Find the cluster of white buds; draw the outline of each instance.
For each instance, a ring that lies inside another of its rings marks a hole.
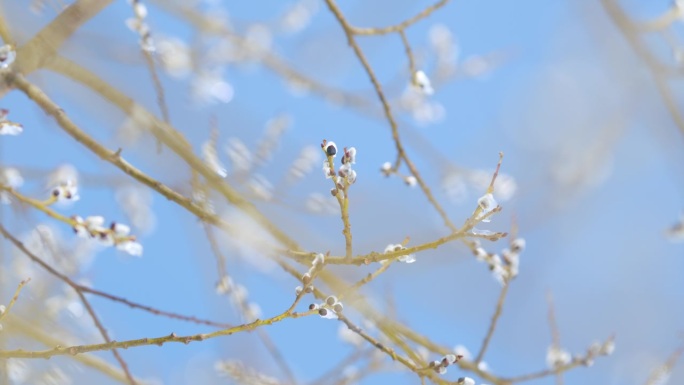
[[[9,114],[9,110],[5,109],[0,109],[0,135],[19,135],[23,130],[23,126],[19,123],[14,122],[7,119],[7,115]],[[2,47],[0,47],[0,61],[2,58]]]
[[[324,302],[320,304],[309,304],[309,310],[317,310],[320,317],[328,319],[332,319],[336,318],[340,314],[341,314],[344,308],[343,303],[336,298],[338,297],[332,296],[328,296]]]
[[[567,365],[571,362],[572,358],[571,354],[565,350],[557,346],[552,345],[548,348],[547,352],[546,359],[547,366],[551,369],[557,369]]]
[[[138,34],[140,38],[139,43],[141,48],[146,51],[151,52],[155,51],[154,45],[149,27],[145,20],[148,14],[146,6],[139,0],[128,0],[128,2],[132,7],[135,17],[126,20],[126,24],[129,29]]]
[[[385,254],[406,249],[405,245],[399,244],[390,244],[385,248],[384,252]],[[413,254],[406,254],[408,255],[403,255],[399,257],[398,256],[398,261],[403,262],[408,264],[412,263],[416,261],[415,255]],[[384,260],[383,262],[390,261],[388,260]]]
[[[136,241],[136,237],[130,234],[130,227],[124,224],[112,222],[109,227],[104,227],[105,219],[101,216],[91,216],[84,218],[77,216],[73,216],[72,219],[73,230],[79,237],[95,239],[105,246],[115,246],[116,248],[134,256],[141,256],[143,252],[143,247],[140,243]]]
[[[600,356],[607,356],[612,355],[615,349],[615,345],[613,336],[607,340],[603,342],[595,342],[591,344],[587,352],[587,355],[583,358],[576,358],[581,361],[583,365],[588,367],[593,365],[594,358]]]
[[[7,44],[0,46],[0,69],[4,69],[9,67],[16,59],[16,50],[12,44]]]
[[[341,160],[342,164],[336,174],[334,169],[333,158],[337,155],[338,151],[335,143],[331,141],[323,140],[321,144],[321,147],[326,156],[323,166],[324,175],[328,179],[334,179],[336,183],[336,187],[331,190],[331,195],[336,196],[341,191],[346,191],[346,188],[355,183],[357,176],[357,172],[351,167],[356,161],[356,150],[354,147],[344,148]]]
[[[394,171],[390,162],[386,162],[382,164],[380,169],[381,173],[386,177],[388,177],[395,173],[397,173],[395,169]],[[410,187],[415,187],[418,181],[416,177],[412,175],[402,176],[402,179],[405,184]]]
[[[78,192],[78,171],[71,165],[65,164],[60,166],[49,176],[47,185],[51,192],[51,199],[47,203],[62,202],[74,202],[80,199]]]
[[[526,243],[523,238],[517,238],[512,240],[509,248],[505,248],[501,253],[504,259],[497,254],[489,253],[478,244],[474,250],[475,257],[479,261],[487,263],[495,279],[502,285],[517,276],[519,272],[519,257],[525,247]]]
[[[297,286],[295,289],[296,295],[300,295],[303,291],[307,293],[311,293],[314,291],[314,287],[312,283],[313,278],[318,271],[324,267],[325,261],[325,255],[321,253],[317,253],[312,261],[312,265],[307,272],[303,274],[301,280],[304,286]]]
[[[472,378],[468,377],[460,377],[462,378],[458,378],[456,382],[457,385],[475,385],[475,381]]]
[[[434,371],[439,374],[446,374],[448,366],[455,363],[459,361],[463,356],[452,354],[448,354],[444,356],[439,360],[431,361],[427,366]]]
[[[71,179],[67,179],[54,187],[51,193],[55,201],[69,201],[73,202],[77,201],[81,198],[78,193],[78,186],[77,181]]]
[[[584,356],[580,355],[572,355],[567,351],[555,345],[550,345],[547,351],[546,362],[549,368],[556,370],[575,363],[579,363],[588,367],[592,366],[596,357],[603,356],[607,356],[612,355],[615,349],[614,338],[612,337],[603,342],[595,342],[591,344]]]

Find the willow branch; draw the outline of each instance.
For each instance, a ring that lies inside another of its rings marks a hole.
[[[407,155],[400,138],[398,130],[398,125],[382,87],[377,78],[365,55],[356,41],[353,30],[334,0],[326,0],[329,9],[334,15],[343,29],[347,38],[349,44],[368,75],[378,97],[382,105],[385,116],[390,126],[392,136],[397,152],[397,156],[394,166],[395,171],[399,167],[402,160],[404,161],[419,185],[425,196],[441,217],[447,227],[456,232],[456,227],[451,221],[445,211],[437,201],[416,167]]]
[[[64,346],[64,342],[43,331],[42,329],[32,326],[30,322],[17,316],[11,315],[5,321],[8,330],[15,331],[24,335],[47,346]],[[101,359],[92,355],[80,355],[72,358],[82,364],[92,368],[117,381],[126,383],[128,381],[124,372]],[[139,383],[145,383],[139,379],[135,379]]]
[[[447,4],[450,0],[442,0],[432,5],[427,7],[414,16],[398,24],[385,27],[367,28],[351,27],[351,31],[356,35],[383,35],[403,31],[412,25],[429,16],[435,11]]]
[[[282,231],[263,214],[249,201],[243,197],[232,187],[222,179],[198,157],[193,153],[191,145],[171,126],[161,121],[133,100],[101,79],[95,74],[74,62],[61,57],[56,57],[54,61],[49,65],[49,69],[62,74],[78,82],[95,91],[130,116],[136,118],[157,138],[187,163],[192,169],[200,174],[207,180],[208,184],[222,195],[225,199],[254,220],[270,233],[274,238],[287,247],[295,250],[299,248],[296,242]],[[62,118],[57,120],[61,127],[66,130],[69,134],[105,160],[120,168],[125,172],[156,190],[154,184],[150,182],[151,178],[141,172],[129,173],[116,162],[111,153],[89,137],[66,117],[62,110]],[[40,105],[47,112],[57,118],[54,111],[61,111],[39,88],[34,86],[20,76],[16,76],[17,86],[26,93],[31,91],[30,97]],[[176,203],[180,203],[178,195],[172,199],[166,194],[162,194]],[[192,212],[196,214],[206,211],[196,209]],[[91,139],[86,144],[81,138]],[[210,217],[205,214],[202,219]],[[191,204],[188,199],[184,198],[187,202]],[[182,204],[185,208],[189,207]]]
[[[297,318],[313,314],[312,312],[300,313],[294,313],[294,308],[300,300],[301,296],[299,296],[287,310],[280,314],[273,317],[262,320],[258,320],[230,328],[209,333],[205,333],[183,336],[179,336],[174,333],[165,336],[153,338],[144,338],[121,341],[115,341],[99,344],[81,345],[77,345],[65,347],[61,346],[57,346],[51,349],[39,351],[29,351],[21,349],[13,350],[0,350],[0,357],[11,358],[49,358],[55,356],[66,355],[70,355],[74,356],[80,354],[98,351],[106,351],[116,349],[125,349],[134,347],[155,345],[160,346],[169,343],[178,343],[189,344],[190,342],[201,341],[222,336],[228,336],[240,332],[251,331],[259,327],[273,324],[289,318]]]
[[[30,73],[43,66],[56,54],[64,43],[84,24],[91,19],[110,4],[113,0],[77,0],[69,6],[63,11],[51,22],[32,38],[24,45],[18,49],[16,61],[14,65],[19,72],[26,73]]]
[[[629,18],[614,0],[601,0],[602,5],[615,24],[620,30],[632,49],[648,69],[656,85],[659,94],[679,131],[684,135],[684,118],[681,113],[673,95],[665,79],[662,66],[649,52],[641,40],[637,32],[638,28]]]

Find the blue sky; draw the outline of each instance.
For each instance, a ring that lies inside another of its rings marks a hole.
[[[458,43],[458,64],[491,54],[503,59],[481,77],[456,79],[440,86],[430,98],[445,110],[444,119],[424,126],[397,108],[401,133],[408,151],[451,218],[457,224],[469,216],[483,192],[465,178],[468,194],[459,201],[451,199],[439,185],[447,174],[467,175],[469,170],[493,171],[500,150],[505,153],[502,171],[516,180],[517,191],[491,223],[477,227],[507,231],[514,215],[527,247],[486,360],[495,373],[507,376],[543,369],[551,336],[547,320],[546,292],[553,293],[562,346],[575,354],[583,352],[591,342],[616,335],[615,355],[569,373],[565,382],[589,384],[640,384],[681,342],[684,247],[663,236],[684,210],[684,138],[672,121],[647,72],[598,3],[591,1],[530,1],[473,3],[455,1],[408,30],[406,34],[428,75],[435,69],[435,55],[429,44],[430,29],[439,24],[447,26]],[[412,246],[446,235],[447,229],[419,190],[408,188],[398,177],[384,178],[378,170],[383,162],[395,159],[388,122],[324,100],[316,94],[294,94],[283,79],[258,63],[229,63],[222,67],[224,78],[236,92],[228,104],[198,104],[191,101],[190,78],[161,77],[171,110],[171,121],[199,151],[209,134],[212,115],[218,121],[220,149],[233,136],[254,148],[268,120],[285,112],[293,120],[271,161],[258,172],[273,182],[281,178],[301,148],[328,139],[358,149],[358,182],[353,186],[350,212],[356,251],[379,251],[410,236]],[[156,195],[152,204],[157,225],[153,232],[140,237],[146,252],[140,260],[109,249],[100,251],[78,274],[99,289],[158,308],[228,322],[239,322],[229,301],[215,293],[215,262],[201,226],[188,212]],[[397,318],[445,346],[463,345],[477,352],[487,327],[500,287],[464,247],[455,244],[419,255],[417,263],[395,265],[366,292],[382,310],[394,303]],[[0,162],[26,171],[24,194],[44,197],[44,176],[62,163],[74,164],[81,174],[81,201],[57,209],[69,215],[102,215],[109,219],[125,219],[112,188],[98,180],[137,184],[69,138],[54,122],[17,91],[11,91],[0,102],[26,129],[19,137],[0,137]],[[43,70],[31,77],[85,130],[144,171],[182,191],[189,192],[189,170],[168,149],[157,155],[150,137],[128,145],[117,137],[125,116],[81,86]],[[65,55],[88,67],[156,113],[155,94],[132,33],[123,24],[132,13],[125,2],[116,2],[85,26],[64,48]],[[212,368],[218,359],[238,359],[275,377],[281,374],[253,333],[189,344],[134,348],[121,353],[140,378],[157,378],[166,384],[223,383]],[[274,34],[271,51],[304,74],[325,84],[365,96],[375,111],[381,107],[360,64],[347,45],[341,29],[322,2],[306,28],[295,34]],[[327,193],[330,187],[317,168],[298,184],[275,194],[282,203],[262,202],[257,206],[309,250],[344,253],[339,215],[315,215],[301,211],[309,193]],[[337,339],[338,323],[309,316],[265,328],[302,383],[316,378],[352,350]],[[255,267],[256,256],[230,248],[230,240],[220,239],[234,280],[246,286],[267,317],[287,308],[299,283],[279,271]],[[116,340],[207,331],[203,326],[168,320],[96,298],[92,302]],[[390,98],[396,103],[409,81],[407,61],[398,35],[357,38]],[[341,2],[342,9],[355,26],[391,25],[414,14],[429,3],[403,1]],[[256,22],[272,28],[287,6],[273,2],[222,2],[204,7],[225,9],[237,32],[244,33]],[[3,2],[4,15],[21,44],[55,15],[53,9],[36,16],[15,2]],[[155,37],[176,37],[190,44],[200,39],[185,22],[149,3],[149,22]],[[26,234],[35,224],[52,222],[37,211],[18,212],[5,206],[2,220],[17,234]],[[634,17],[653,17],[666,10],[668,2],[623,2]],[[391,370],[365,379],[362,383],[416,383],[416,377],[404,371]],[[74,370],[69,359],[59,357],[37,366],[60,365],[76,377],[107,381],[99,374]],[[38,293],[26,293],[16,310],[27,314],[44,300]],[[371,270],[339,269],[341,275],[352,280]],[[20,256],[4,243],[4,266]],[[72,230],[60,223],[51,224],[70,242]],[[17,276],[3,286],[2,297],[11,295]],[[681,364],[672,374],[671,384],[684,380]],[[499,252],[506,243],[486,244],[488,250]],[[445,378],[454,379],[466,374],[451,369]],[[672,81],[673,93],[681,95],[681,82]],[[655,35],[654,50],[667,58]],[[552,384],[552,377],[531,383]],[[64,325],[79,324],[67,316]],[[210,50],[214,41],[201,41]],[[109,353],[97,355],[113,362]],[[446,301],[436,294],[451,293]]]

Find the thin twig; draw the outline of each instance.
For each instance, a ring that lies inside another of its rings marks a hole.
[[[556,321],[553,297],[552,293],[549,291],[547,292],[548,314],[548,321],[551,333],[552,339],[552,344],[555,348],[559,349],[561,348],[560,339],[560,332]],[[563,385],[563,377],[561,371],[556,371],[556,385]]]
[[[668,358],[665,363],[660,366],[654,370],[652,372],[645,384],[646,385],[656,385],[665,383],[664,379],[668,378],[669,373],[672,371],[680,357],[684,352],[684,345],[677,348]]]
[[[313,315],[312,311],[301,313],[295,313],[294,310],[302,296],[298,296],[291,306],[282,313],[267,319],[258,320],[230,328],[209,333],[205,333],[183,336],[179,336],[174,333],[165,336],[153,338],[144,338],[121,341],[113,341],[108,343],[85,345],[78,345],[65,347],[59,346],[50,349],[39,351],[29,351],[21,349],[15,350],[0,350],[0,357],[15,358],[48,358],[61,355],[74,355],[98,351],[106,351],[116,349],[125,349],[133,347],[157,345],[161,346],[167,343],[180,343],[187,344],[191,342],[204,340],[218,337],[231,335],[239,332],[250,331],[262,326],[270,325],[289,318],[299,318],[304,316]]]
[[[64,341],[54,338],[55,330],[51,329],[51,334],[46,333],[42,328],[35,327],[27,320],[11,314],[5,321],[7,328],[22,334],[31,339],[37,341],[46,346],[62,346],[66,345]],[[124,372],[98,357],[93,355],[78,355],[71,358],[86,366],[90,367],[99,371],[105,375],[117,381],[126,383],[128,381]],[[139,379],[135,379],[139,383],[145,383]]]
[[[680,112],[663,74],[662,67],[644,45],[640,37],[637,32],[638,28],[629,18],[614,0],[601,0],[601,4],[619,29],[635,53],[647,67],[654,81],[658,91],[675,124],[681,133],[684,134],[684,118]]]
[[[349,203],[348,194],[350,185],[345,179],[342,186],[338,185],[335,169],[333,156],[328,155],[326,159],[329,168],[334,191],[336,191],[335,196],[340,208],[341,219],[343,223],[343,233],[345,240],[345,259],[351,260],[353,254],[352,247],[352,239],[351,226],[349,218]]]
[[[477,364],[481,363],[484,357],[484,355],[494,334],[498,321],[502,313],[503,306],[510,284],[510,280],[505,280],[497,302],[494,314],[493,315],[486,335],[483,341],[482,346],[474,361]]]
[[[6,307],[3,312],[0,313],[0,321],[2,321],[11,310],[14,305],[18,299],[20,293],[22,289],[31,279],[32,278],[26,278],[19,283],[12,298],[9,303]]]
[[[136,303],[117,296],[78,284],[67,276],[61,273],[27,249],[23,243],[5,229],[1,222],[0,224],[0,233],[13,244],[32,261],[38,264],[52,275],[64,282],[68,285],[76,290],[102,297],[117,302],[124,304],[132,308],[140,309],[149,312],[153,314],[209,326],[224,328],[228,328],[232,325],[197,318],[160,310],[152,307]]]
[[[154,62],[154,59],[151,53],[146,50],[141,48],[142,53],[145,59],[146,65],[150,74],[154,87],[157,99],[157,103],[161,112],[163,121],[168,125],[170,125],[170,116],[163,87],[160,80],[157,68]],[[157,152],[159,153],[162,148],[162,143],[160,139],[157,139]]]
[[[268,334],[262,329],[257,329],[257,335],[274,360],[293,385],[297,383],[294,373],[290,368],[286,361],[284,356],[277,347]],[[209,225],[205,223],[204,227],[206,235],[213,253],[216,259],[219,279],[219,285],[225,277],[228,277],[226,266],[226,257],[221,251]],[[246,314],[249,309],[248,304],[244,301],[240,301],[238,305],[242,313]]]
[[[352,27],[351,30],[356,35],[382,35],[391,33],[404,31],[407,28],[419,21],[431,15],[435,11],[447,4],[449,0],[442,0],[424,9],[419,13],[412,17],[398,24],[386,27],[374,28],[366,28]]]
[[[470,232],[477,222],[471,216],[464,226],[448,236],[442,237],[430,242],[419,245],[385,253],[377,252],[372,252],[354,257],[350,260],[343,256],[332,256],[326,257],[326,264],[331,265],[367,265],[371,263],[393,260],[406,255],[437,248],[452,241],[461,239],[467,236],[474,236]],[[316,253],[282,250],[282,253],[292,257],[302,264],[311,264]],[[501,208],[496,208],[483,215],[478,217],[479,221],[486,219],[499,212]]]
[[[99,332],[107,344],[112,342],[107,331],[104,326],[99,319],[93,308],[81,290],[74,288],[81,301],[94,323]],[[111,351],[117,361],[125,374],[128,381],[131,385],[136,385],[137,383],[129,369],[127,364],[124,360],[117,349],[112,349]]]
[[[458,228],[452,223],[445,211],[437,201],[416,167],[407,155],[400,138],[398,130],[398,126],[391,109],[390,105],[378,80],[372,68],[368,62],[363,52],[356,41],[352,28],[337,5],[334,0],[325,0],[328,7],[344,30],[348,42],[367,73],[381,103],[387,120],[390,125],[392,136],[397,152],[397,156],[393,168],[395,171],[400,165],[402,160],[405,162],[427,199],[436,210],[441,217],[447,227],[454,231]]]
[[[344,298],[352,295],[356,293],[362,286],[367,284],[378,277],[383,273],[391,266],[392,262],[388,260],[382,264],[382,266],[355,283],[349,287],[346,291],[339,295],[339,300],[343,300]]]
[[[411,47],[405,32],[404,30],[400,30],[399,33],[401,37],[402,42],[405,48],[405,50],[409,63],[409,71],[412,77],[416,73],[416,69],[415,62]]]

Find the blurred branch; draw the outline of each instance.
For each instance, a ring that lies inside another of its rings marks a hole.
[[[96,327],[107,344],[112,342],[108,332],[97,315],[94,309],[81,290],[74,288],[77,294]],[[117,349],[110,350],[121,367],[127,378],[128,382],[132,385],[136,385],[137,383],[132,374],[127,364]]]
[[[345,259],[351,260],[352,256],[352,239],[351,226],[349,218],[349,201],[348,196],[350,184],[348,182],[346,177],[339,185],[336,175],[334,160],[334,155],[327,155],[326,158],[333,187],[331,191],[339,204],[342,223],[343,223],[343,233],[345,240]],[[324,139],[322,146],[327,142]],[[344,150],[346,152],[346,146]]]
[[[65,343],[40,329],[33,326],[26,320],[20,317],[14,315],[10,315],[5,322],[10,330],[18,332],[46,346],[64,346]],[[117,381],[124,383],[128,381],[124,372],[117,368],[112,366],[104,360],[92,355],[80,355],[72,357],[75,361],[99,371],[105,375]],[[136,378],[136,382],[145,384],[145,382]]]
[[[435,11],[447,4],[450,0],[442,0],[432,5],[427,7],[414,16],[396,25],[386,27],[370,28],[366,28],[352,27],[350,28],[353,33],[357,35],[383,35],[398,32],[402,32],[409,27],[421,20],[431,15]]]
[[[22,280],[18,285],[12,298],[7,306],[4,310],[5,311],[0,312],[0,321],[1,321],[7,316],[18,299],[20,293],[22,289],[31,279],[32,278],[29,278]]]
[[[547,292],[548,312],[548,321],[551,333],[552,339],[552,345],[557,349],[561,349],[560,338],[560,332],[557,324],[552,293],[549,291]],[[556,378],[556,385],[563,385],[563,377],[561,371],[557,371]]]
[[[21,242],[7,231],[4,226],[0,222],[0,233],[34,261],[40,264],[45,269],[53,275],[72,287],[76,292],[80,299],[103,338],[107,343],[111,342],[107,332],[89,302],[85,297],[79,285],[76,284],[70,279],[64,275],[58,272],[53,268],[28,251]],[[131,385],[135,385],[136,381],[130,371],[127,364],[123,359],[117,350],[112,350],[112,354],[119,363],[128,380]],[[20,285],[19,290],[22,285]]]
[[[373,70],[367,60],[365,55],[356,41],[353,29],[337,5],[334,0],[325,0],[328,7],[336,18],[343,29],[349,43],[358,59],[364,68],[372,83],[383,108],[386,118],[390,125],[392,136],[397,152],[397,157],[394,163],[393,170],[397,170],[403,160],[409,169],[428,200],[441,217],[447,227],[454,231],[457,229],[441,206],[436,200],[416,167],[406,153],[400,138],[398,130],[398,125],[395,119],[390,106],[381,85],[377,79]]]
[[[331,87],[321,83],[304,74],[291,66],[283,59],[270,51],[261,53],[259,60],[266,68],[288,81],[303,87],[322,96],[327,100],[335,103],[353,107],[363,111],[370,111],[368,98]],[[188,6],[184,6],[181,2],[154,0],[157,5],[180,18],[187,21],[191,26],[204,33],[217,35],[226,38],[233,44],[243,50],[250,50],[250,42],[244,37],[232,31],[225,25],[217,22]]]
[[[498,321],[502,313],[503,306],[510,284],[510,280],[505,280],[502,289],[498,298],[494,314],[493,315],[486,335],[484,339],[480,350],[478,354],[474,360],[474,363],[479,365],[482,361],[485,353],[487,349],[495,331]]]
[[[475,225],[484,220],[501,211],[500,207],[492,210],[484,215],[478,216],[479,211],[475,211],[471,217],[467,220],[464,226],[447,236],[416,246],[385,253],[373,252],[356,256],[350,260],[343,256],[334,256],[326,257],[326,265],[367,265],[371,263],[394,260],[400,257],[422,251],[436,248],[451,241],[461,239],[467,236],[473,236],[470,232]],[[316,253],[288,251],[282,251],[293,257],[307,260],[311,263]]]
[[[650,53],[641,40],[638,29],[621,8],[615,0],[601,0],[602,5],[615,24],[619,29],[635,53],[647,67],[656,85],[658,92],[663,100],[676,126],[684,135],[684,118],[680,112],[677,104],[667,82],[666,74],[661,65]],[[670,20],[668,17],[662,20]]]
[[[113,0],[78,0],[70,5],[45,27],[23,46],[18,48],[17,55],[17,59],[14,65],[18,72],[28,74],[44,66],[58,51],[65,42],[84,24],[91,19],[111,3]]]
[[[405,32],[404,30],[400,30],[399,33],[403,44],[405,48],[406,55],[409,62],[409,71],[411,75],[412,78],[416,72],[416,69],[415,62],[411,47]]]
[[[201,219],[213,224],[219,227],[230,231],[229,224],[186,197],[141,171],[123,159],[119,151],[111,151],[101,145],[72,122],[62,109],[58,106],[40,89],[26,80],[23,76],[14,74],[10,80],[29,97],[42,107],[46,112],[54,117],[59,125],[70,135],[85,146],[102,159],[114,165],[130,176],[161,194],[161,195],[183,207]],[[132,103],[130,108],[135,108]],[[133,103],[130,99],[126,101]]]
[[[10,33],[8,24],[6,22],[5,16],[4,7],[0,6],[0,36],[3,40],[4,44],[14,44],[14,42]]]
[[[147,346],[156,345],[161,346],[167,343],[180,343],[187,344],[194,341],[201,341],[222,336],[227,336],[240,332],[251,331],[261,326],[271,325],[289,318],[297,318],[305,316],[312,315],[312,311],[301,313],[294,312],[294,309],[302,296],[298,296],[291,306],[281,314],[262,320],[256,320],[252,322],[226,329],[209,333],[203,333],[185,336],[179,336],[174,333],[165,336],[153,338],[143,338],[131,340],[119,341],[114,341],[101,344],[79,345],[64,347],[59,345],[51,349],[39,351],[29,351],[21,349],[15,350],[0,350],[0,357],[27,358],[48,358],[61,355],[74,355],[98,351],[106,351],[116,349],[124,349],[141,346]]]
[[[153,314],[163,316],[169,318],[222,328],[228,328],[232,325],[210,321],[191,316],[187,316],[175,313],[163,311],[155,308],[130,301],[123,298],[79,284],[72,280],[67,276],[61,273],[26,248],[24,244],[6,230],[0,222],[0,233],[11,242],[30,259],[41,266],[49,273],[64,282],[77,291],[91,294],[124,304],[132,308],[140,309]]]
[[[49,65],[49,69],[62,74],[86,86],[111,102],[131,117],[138,118],[140,123],[187,163],[192,169],[202,175],[212,187],[224,196],[227,200],[253,219],[268,231],[271,235],[288,248],[295,250],[299,249],[297,243],[275,225],[252,204],[221,178],[199,158],[195,156],[189,143],[183,139],[180,133],[172,127],[160,121],[144,108],[85,68],[65,58],[56,57],[54,61]],[[47,112],[55,117],[62,128],[73,137],[87,147],[101,158],[115,165],[131,176],[162,194],[167,198],[179,204],[204,220],[208,220],[215,225],[219,225],[219,219],[213,214],[208,212],[181,195],[133,167],[119,156],[103,147],[74,124],[54,102],[38,88],[22,77],[15,76],[15,81],[20,89],[35,101]]]
[[[656,385],[665,384],[671,372],[675,366],[680,357],[684,352],[684,344],[678,348],[670,355],[665,363],[653,371],[644,385]]]

